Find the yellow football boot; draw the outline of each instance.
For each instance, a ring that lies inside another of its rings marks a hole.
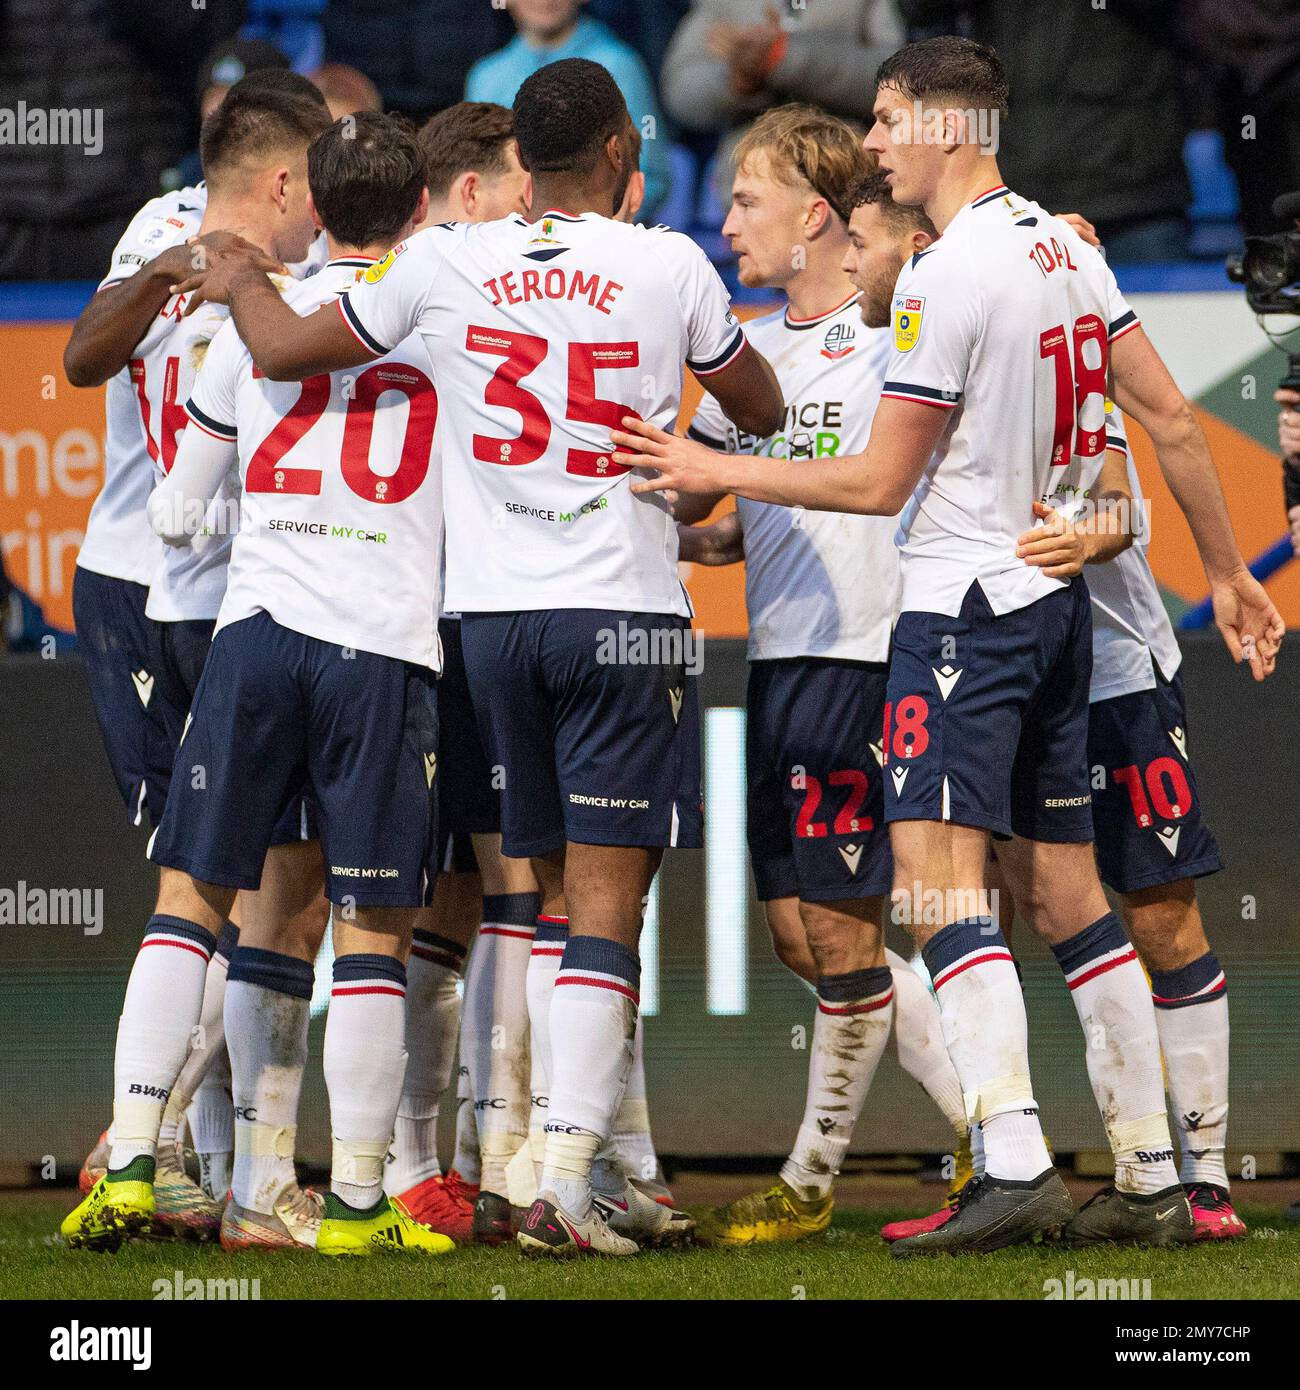
[[[332,1192],[325,1195],[325,1212],[316,1240],[316,1249],[319,1254],[338,1256],[363,1256],[384,1254],[443,1255],[456,1247],[450,1238],[414,1220],[398,1198],[382,1198],[370,1211],[358,1212],[346,1205]]]
[[[116,1253],[125,1238],[150,1234],[154,1224],[155,1202],[152,1179],[154,1166],[153,1159],[143,1156],[136,1159],[118,1174],[99,1177],[87,1195],[60,1225],[60,1233],[71,1247]]]
[[[947,1203],[953,1206],[958,1195],[974,1175],[971,1145],[969,1131],[954,1152],[955,1168],[948,1185]]]
[[[826,1232],[832,1221],[833,1197],[805,1199],[783,1180],[779,1179],[774,1186],[764,1192],[748,1194],[725,1206],[703,1213],[698,1219],[695,1235],[696,1242],[703,1245],[740,1246],[760,1243],[789,1242],[805,1239]]]

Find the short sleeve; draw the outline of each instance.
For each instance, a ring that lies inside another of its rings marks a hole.
[[[346,323],[364,347],[377,356],[386,354],[417,329],[427,309],[433,282],[445,256],[439,239],[448,236],[447,228],[430,228],[395,246],[382,258],[369,268],[338,302]]]
[[[1138,327],[1140,322],[1135,312],[1127,302],[1120,290],[1113,272],[1107,264],[1105,271],[1107,286],[1108,340],[1112,344],[1120,337]]]
[[[101,290],[130,278],[164,251],[186,240],[197,232],[201,223],[202,207],[187,207],[172,197],[168,199],[152,199],[132,219],[113,251],[108,272],[97,287]]]
[[[893,341],[881,397],[908,400],[952,410],[961,400],[971,359],[983,327],[983,303],[977,282],[960,258],[929,251],[916,255],[900,274],[892,300],[891,318]]]
[[[196,376],[186,410],[192,422],[205,432],[229,443],[237,438],[236,419],[236,399],[240,368],[247,355],[232,319],[223,324],[209,344],[202,366]]]
[[[1105,440],[1107,449],[1116,449],[1127,458],[1130,454],[1124,418],[1120,408],[1108,398],[1105,405]]]
[[[727,450],[730,436],[729,422],[717,400],[706,392],[692,417],[686,432],[689,437],[715,450]]]
[[[645,231],[645,236],[657,239],[673,278],[687,332],[687,365],[697,377],[706,377],[724,369],[733,362],[746,345],[743,330],[731,309],[729,295],[720,277],[701,249],[688,238],[678,233],[656,228]]]

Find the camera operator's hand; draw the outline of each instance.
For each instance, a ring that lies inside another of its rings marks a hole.
[[[1244,568],[1229,576],[1212,584],[1211,594],[1216,624],[1235,661],[1248,663],[1256,681],[1262,681],[1273,672],[1278,651],[1285,632],[1285,623],[1261,584]]]
[[[1300,458],[1300,392],[1287,389],[1280,389],[1274,393],[1274,399],[1284,407],[1279,415],[1279,444],[1283,456]]]

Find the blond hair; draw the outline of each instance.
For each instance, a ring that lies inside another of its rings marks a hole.
[[[772,177],[791,188],[805,183],[820,195],[846,224],[853,209],[852,193],[872,168],[871,160],[862,147],[862,134],[847,122],[807,103],[789,103],[767,111],[752,124],[734,148],[734,166],[739,172],[756,153],[766,154]]]

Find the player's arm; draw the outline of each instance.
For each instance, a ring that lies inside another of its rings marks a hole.
[[[744,558],[743,532],[739,516],[732,511],[710,525],[696,526],[678,524],[679,560],[709,566],[725,566],[741,562]]]
[[[217,492],[237,457],[237,447],[233,437],[228,440],[217,437],[192,420],[181,436],[173,466],[166,478],[151,493],[147,504],[149,521],[153,531],[171,546],[187,545],[202,527],[207,506]]]
[[[1273,669],[1285,626],[1274,604],[1246,567],[1235,537],[1220,482],[1206,439],[1192,410],[1142,328],[1137,325],[1112,342],[1110,360],[1114,400],[1144,427],[1154,444],[1161,471],[1189,525],[1209,581],[1216,622],[1235,661],[1247,660],[1257,681],[1264,679]]]
[[[1133,499],[1127,472],[1127,448],[1122,442],[1108,447],[1090,501],[1090,512],[1085,520],[1071,521],[1042,501],[1033,503],[1033,512],[1042,524],[1018,537],[1016,554],[1027,564],[1042,569],[1047,577],[1065,579],[1080,573],[1085,565],[1106,563],[1131,545],[1134,538],[1131,524]]]
[[[718,402],[707,393],[702,399],[685,433],[687,437],[719,452],[728,452],[726,421]],[[696,526],[706,521],[727,494],[721,491],[711,493],[669,494],[674,518],[684,526]]]
[[[240,371],[248,371],[248,357],[232,323],[226,323],[214,335],[185,407],[189,422],[181,434],[171,470],[151,494],[146,508],[152,530],[170,545],[185,546],[201,530],[208,504],[216,495],[237,458],[236,399]]]
[[[790,461],[717,453],[692,440],[670,435],[647,422],[630,417],[623,419],[624,430],[612,432],[616,461],[659,470],[656,477],[632,483],[634,493],[673,490],[683,493],[731,492],[758,501],[817,510],[893,516],[900,511],[916,487],[950,418],[946,408],[886,397],[878,406],[865,453],[826,459]]]
[[[75,387],[93,387],[103,384],[123,368],[152,323],[173,294],[173,285],[196,271],[206,252],[239,244],[266,269],[284,271],[284,267],[230,232],[216,232],[192,242],[170,247],[123,280],[100,289],[78,316],[62,359],[67,380]]]
[[[723,368],[710,374],[707,379],[707,390],[717,401],[726,417],[742,432],[763,438],[779,429],[784,408],[783,394],[774,371],[766,358],[746,340],[735,357]]]

